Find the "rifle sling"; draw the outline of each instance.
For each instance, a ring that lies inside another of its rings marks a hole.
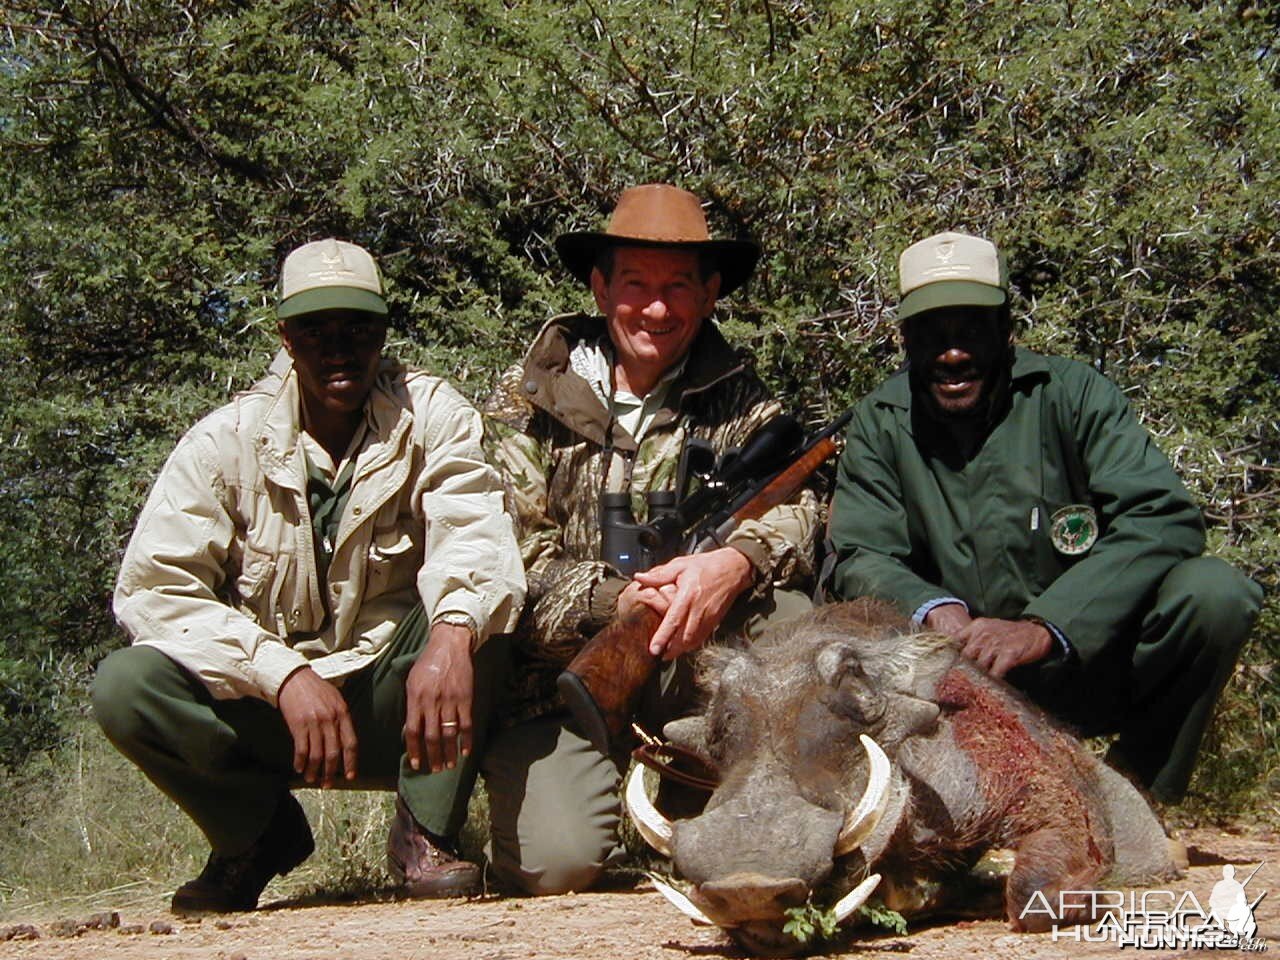
[[[696,789],[711,792],[719,785],[719,774],[706,759],[687,749],[668,742],[645,742],[634,749],[632,755],[636,761],[657,772],[659,776]]]

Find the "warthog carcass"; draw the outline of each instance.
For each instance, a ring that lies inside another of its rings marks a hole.
[[[637,768],[626,788],[627,807],[646,841],[671,858],[678,874],[692,886],[688,896],[660,883],[664,895],[691,916],[723,927],[745,947],[759,953],[794,953],[800,946],[782,930],[787,912],[816,896],[838,898],[834,912],[843,921],[874,893],[889,907],[907,916],[946,906],[947,896],[987,848],[1012,849],[1016,856],[1004,888],[1004,913],[1014,930],[1046,929],[1051,921],[1042,910],[1022,917],[1027,902],[1037,890],[1055,907],[1058,891],[1096,888],[1101,882],[1134,883],[1178,876],[1174,849],[1147,803],[1133,787],[1011,687],[976,668],[943,636],[916,631],[887,605],[865,600],[820,608],[741,650],[704,652],[703,681],[709,700],[705,713],[667,725],[670,740],[703,756],[719,771],[720,781],[701,815],[669,822],[649,803]],[[1068,923],[1093,920],[1079,911],[1063,919]]]

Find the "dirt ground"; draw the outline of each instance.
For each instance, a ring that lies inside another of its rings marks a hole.
[[[269,900],[257,912],[188,922],[169,916],[164,899],[119,911],[119,927],[84,929],[95,917],[34,918],[29,922],[39,939],[18,939],[32,930],[0,942],[0,958],[49,958],[55,960],[407,960],[419,958],[458,958],[488,960],[635,958],[639,960],[679,960],[702,957],[739,957],[743,955],[720,930],[691,925],[643,881],[634,888],[535,900],[491,898],[449,902],[374,902],[346,904]],[[989,958],[1070,958],[1120,955],[1121,950],[1112,943],[1085,943],[1042,935],[1014,935],[1001,920],[932,923],[915,927],[909,935],[847,939],[820,952],[830,956],[904,955],[919,960],[985,960]],[[1280,952],[1280,837],[1272,833],[1237,834],[1198,828],[1182,833],[1193,864],[1186,879],[1161,885],[1179,894],[1189,890],[1207,910],[1212,885],[1222,878],[1222,864],[1235,864],[1238,881],[1263,864],[1247,888],[1251,898],[1272,889],[1256,908],[1257,937],[1266,941],[1266,953]],[[1129,950],[1125,953],[1144,957],[1213,956],[1197,950]],[[11,936],[19,921],[0,923],[0,937]]]

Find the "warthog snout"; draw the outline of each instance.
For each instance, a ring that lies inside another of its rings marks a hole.
[[[732,876],[702,884],[697,892],[708,916],[732,918],[737,922],[777,919],[784,916],[787,909],[803,905],[810,894],[809,884],[797,878],[778,879],[755,874],[736,874]]]

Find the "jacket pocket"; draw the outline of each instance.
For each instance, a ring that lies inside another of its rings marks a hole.
[[[1055,546],[1053,528],[1053,519],[1067,504],[1059,502],[1042,500],[1038,505],[1037,528],[1033,533],[1034,565],[1036,573],[1036,594],[1045,590],[1080,558],[1061,551]]]
[[[375,531],[369,547],[368,560],[368,583],[370,590],[380,593],[398,589],[413,582],[421,562],[421,545],[410,533],[402,529],[391,528],[383,531]]]
[[[259,602],[267,593],[276,568],[276,560],[270,555],[246,550],[241,567],[241,571],[236,583],[238,595],[244,602]]]
[[[235,586],[239,605],[245,607],[254,614],[260,624],[266,622],[267,611],[264,609],[271,594],[271,587],[277,567],[276,559],[270,555],[246,549],[242,560],[240,572],[235,582]]]

